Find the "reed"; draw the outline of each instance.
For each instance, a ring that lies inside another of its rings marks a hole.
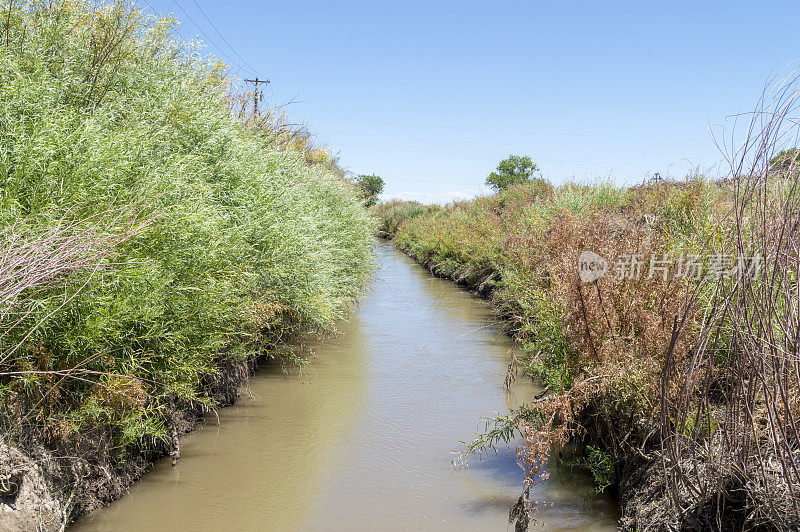
[[[216,59],[206,56],[197,43],[184,42],[173,35],[174,20],[152,17],[127,2],[7,0],[0,3],[0,300],[3,305],[0,317],[0,422],[5,440],[36,439],[54,448],[100,426],[108,430],[117,451],[171,446],[169,413],[182,404],[212,406],[203,384],[224,366],[255,356],[274,358],[292,353],[286,342],[300,334],[328,331],[367,284],[371,270],[372,221],[349,184],[339,178],[333,160],[275,113],[263,119],[237,115],[233,81]]]
[[[622,527],[675,529],[692,526],[711,529],[797,528],[798,524],[797,416],[798,412],[797,293],[798,163],[793,160],[776,171],[770,162],[778,152],[797,144],[797,79],[777,79],[749,119],[745,132],[726,137],[731,171],[728,179],[709,180],[697,173],[675,182],[654,181],[623,189],[604,182],[598,185],[567,184],[553,188],[518,185],[493,196],[427,208],[396,203],[377,208],[396,244],[437,273],[484,292],[487,285],[494,305],[525,354],[512,368],[545,384],[547,393],[517,410],[487,423],[487,432],[466,447],[465,452],[481,452],[518,434],[526,438],[519,459],[526,472],[525,494],[512,514],[525,521],[532,487],[544,480],[552,455],[568,442],[581,442],[592,452],[576,463],[601,465],[603,484],[613,477],[623,510]],[[587,249],[614,263],[631,256],[643,257],[642,273],[636,278],[620,278],[610,274],[586,284],[578,276],[578,258]],[[674,266],[653,276],[647,272],[650,257],[695,257],[705,273],[699,276],[680,276]],[[745,272],[756,254],[765,262],[758,276],[709,274],[715,256],[742,259]]]

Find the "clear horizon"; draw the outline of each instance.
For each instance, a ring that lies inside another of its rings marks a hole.
[[[483,179],[508,154],[529,154],[549,181],[637,183],[656,173],[678,179],[696,169],[713,176],[726,173],[718,167],[723,158],[709,135],[709,126],[717,130],[727,116],[752,110],[767,80],[799,56],[800,37],[793,26],[800,15],[800,5],[788,2],[749,3],[745,2],[680,3],[652,6],[638,3],[547,5],[524,2],[466,3],[450,6],[417,2],[389,5],[361,2],[340,5],[320,2],[265,4],[249,0],[225,4],[203,1],[155,0],[147,9],[179,18],[183,37],[203,39],[209,52],[228,62],[238,77],[270,78],[264,97],[271,105],[284,105],[295,122],[306,123],[317,141],[339,154],[342,165],[351,172],[381,175],[386,183],[384,196],[438,203],[487,192]]]

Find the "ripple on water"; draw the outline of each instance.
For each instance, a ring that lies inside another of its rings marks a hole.
[[[452,469],[451,463],[460,441],[470,441],[483,425],[480,421],[533,396],[534,386],[520,381],[510,393],[502,385],[512,345],[508,338],[492,325],[488,306],[444,280],[435,279],[391,247],[379,243],[380,270],[373,287],[348,323],[341,323],[338,337],[309,343],[316,355],[301,377],[285,377],[279,368],[267,369],[252,379],[250,386],[254,400],[244,399],[236,405],[219,411],[221,428],[212,415],[208,427],[182,440],[182,459],[174,469],[163,461],[122,500],[80,522],[75,530],[394,530],[410,528],[445,530],[508,530],[507,514],[521,491],[522,474],[516,464],[515,444],[479,459],[473,456],[467,469]],[[554,467],[548,483],[535,489],[534,497],[550,502],[537,514],[545,530],[615,529],[617,512],[612,500],[592,492],[591,479],[580,473]]]

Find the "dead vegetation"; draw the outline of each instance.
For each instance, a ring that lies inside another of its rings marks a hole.
[[[546,383],[550,393],[491,425],[491,432],[467,450],[480,450],[513,431],[523,432],[528,442],[519,455],[527,477],[523,504],[533,484],[543,481],[550,457],[567,442],[578,441],[599,450],[613,462],[624,529],[791,530],[800,526],[800,446],[797,417],[800,413],[800,296],[798,250],[800,221],[799,162],[793,161],[776,176],[769,163],[777,153],[797,144],[798,79],[794,73],[771,81],[754,113],[734,118],[745,130],[727,126],[723,145],[731,167],[728,179],[714,181],[695,175],[679,182],[653,182],[626,189],[606,184],[591,186],[568,184],[553,190],[515,186],[494,196],[446,206],[424,208],[395,204],[378,208],[398,246],[439,273],[456,279],[466,270],[494,276],[492,300],[527,354],[526,373]],[[580,253],[589,250],[608,261],[609,273],[591,282],[581,282],[577,269]],[[516,506],[514,514],[521,524],[531,518]],[[529,511],[535,512],[535,501],[527,501]]]

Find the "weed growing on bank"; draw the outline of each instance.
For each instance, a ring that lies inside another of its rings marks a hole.
[[[767,164],[780,136],[780,119],[793,108],[786,88],[783,103],[751,124],[750,143],[730,161],[747,161],[732,171],[733,179],[713,182],[697,174],[677,182],[651,182],[632,187],[568,184],[555,188],[532,184],[515,185],[497,194],[443,207],[395,203],[383,205],[376,210],[396,245],[436,272],[484,293],[488,285],[496,309],[525,353],[521,371],[545,384],[547,393],[512,413],[487,423],[487,431],[465,449],[481,452],[519,432],[527,438],[519,458],[526,471],[526,495],[541,478],[552,454],[571,441],[584,442],[586,451],[576,464],[588,467],[602,487],[618,490],[625,527],[678,528],[691,525],[716,529],[767,526],[790,529],[800,521],[795,493],[800,486],[796,455],[800,376],[795,338],[796,306],[788,294],[797,287],[797,172],[795,167],[775,176]],[[607,273],[586,281],[580,277],[579,260],[587,250],[606,261]],[[730,261],[719,276],[712,276],[721,256]],[[745,275],[756,257],[764,267]]]
[[[567,467],[576,467],[588,470],[592,475],[595,481],[596,489],[600,492],[614,485],[616,481],[614,464],[610,454],[597,447],[592,445],[586,446],[584,456],[571,459],[562,459],[561,464]]]
[[[0,416],[5,439],[17,440],[29,433],[56,443],[98,426],[110,427],[119,450],[132,446],[150,449],[169,440],[168,409],[177,402],[208,404],[203,384],[221,368],[256,354],[272,358],[286,352],[284,342],[298,334],[329,329],[364,288],[370,274],[372,221],[349,184],[334,175],[330,158],[268,120],[237,115],[238,101],[221,64],[203,55],[199,46],[176,39],[170,30],[175,21],[147,16],[133,4],[29,0],[0,3],[0,223],[5,242],[0,263],[18,265],[1,270],[0,284],[11,285],[32,263],[31,247],[56,266],[49,278],[35,279],[2,302],[0,330]]]

